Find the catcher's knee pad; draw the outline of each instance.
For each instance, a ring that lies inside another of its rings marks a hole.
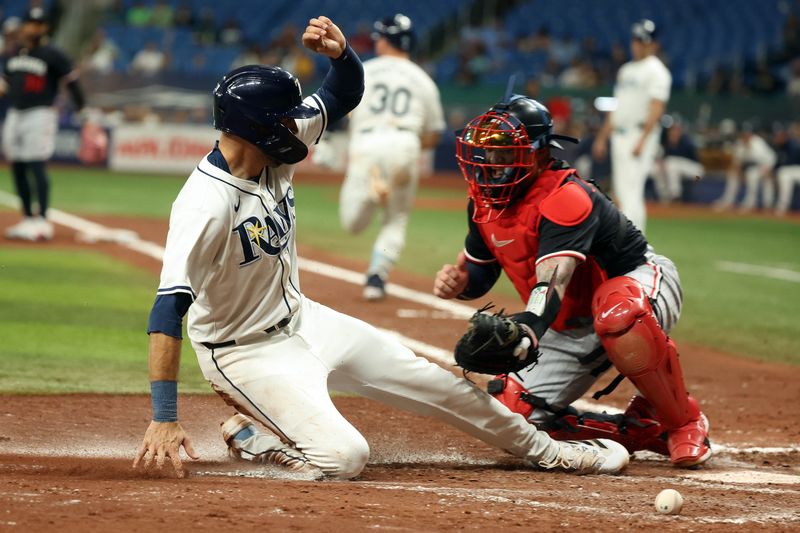
[[[527,390],[516,380],[505,374],[501,374],[487,384],[487,392],[507,407],[510,411],[523,415],[527,420],[533,412],[534,407],[530,402],[526,400]]]
[[[631,380],[641,393],[652,404],[661,423],[667,429],[679,427],[689,421],[692,415],[684,383],[676,347],[657,322],[648,298],[639,282],[627,276],[620,276],[604,282],[596,291],[593,297],[592,308],[594,319],[594,328],[606,351],[609,359],[619,372]]]

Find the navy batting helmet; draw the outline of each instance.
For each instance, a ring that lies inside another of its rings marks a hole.
[[[470,195],[479,207],[488,209],[488,218],[479,220],[477,209],[474,216],[477,222],[488,221],[499,215],[544,168],[550,157],[549,147],[562,148],[557,139],[578,143],[577,139],[553,133],[553,119],[548,109],[536,100],[520,95],[511,95],[506,99],[496,104],[485,113],[471,120],[456,139],[456,158],[462,173],[469,185]]]
[[[647,19],[643,19],[634,23],[631,29],[632,38],[636,39],[644,43],[650,43],[656,41],[658,38],[657,29],[655,23],[651,20]]]
[[[290,128],[290,119],[306,119],[316,115],[321,111],[304,103],[299,82],[295,76],[279,67],[256,65],[248,65],[233,70],[224,76],[214,89],[213,124],[216,129],[235,135],[257,146],[268,156],[284,164],[296,164],[307,156],[308,149],[304,142],[298,138]]]
[[[406,52],[410,52],[415,45],[416,37],[411,19],[407,16],[399,13],[392,16],[376,21],[373,26],[372,39],[376,40],[380,37],[386,38],[393,47]]]

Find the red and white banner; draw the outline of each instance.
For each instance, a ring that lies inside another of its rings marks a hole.
[[[162,124],[148,125],[136,125],[121,125],[114,128],[109,159],[109,168],[119,171],[125,171],[179,174],[189,174],[197,164],[213,147],[219,133],[209,126],[166,125]]]

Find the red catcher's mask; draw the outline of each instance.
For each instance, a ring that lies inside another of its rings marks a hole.
[[[550,157],[547,141],[544,137],[532,143],[529,138],[525,128],[519,120],[506,112],[490,111],[471,120],[456,139],[456,158],[463,176],[468,183],[469,193],[475,204],[473,220],[479,223],[489,222],[499,217],[502,213],[539,173]]]

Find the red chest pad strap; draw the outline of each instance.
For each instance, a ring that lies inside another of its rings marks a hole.
[[[585,220],[591,212],[593,206],[592,201],[588,193],[578,184],[574,182],[569,182],[560,187],[542,201],[541,206],[541,213],[545,218],[562,226],[574,226],[579,224]]]

